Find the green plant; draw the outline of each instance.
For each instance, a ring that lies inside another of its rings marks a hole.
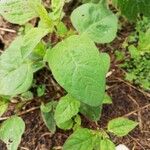
[[[136,25],[136,32],[133,33],[133,35],[129,36],[127,41],[126,42],[127,47],[129,51],[131,57],[127,59],[126,58],[125,64],[122,65],[122,69],[123,67],[126,71],[126,79],[135,83],[139,85],[146,90],[150,90],[150,76],[149,72],[150,68],[150,46],[149,42],[150,38],[150,26],[149,28],[150,21],[149,19],[144,17],[143,19],[138,21]]]
[[[0,57],[0,95],[10,98],[26,92],[32,85],[34,73],[46,65],[47,62],[57,82],[65,89],[68,94],[60,99],[57,105],[56,101],[51,101],[47,104],[41,104],[41,111],[43,119],[48,129],[54,133],[56,129],[56,125],[60,128],[65,130],[73,128],[75,131],[67,141],[64,146],[64,150],[73,150],[71,149],[85,150],[85,145],[82,147],[78,141],[73,142],[78,136],[82,135],[81,140],[86,140],[90,150],[95,149],[95,150],[104,149],[113,149],[115,148],[114,144],[110,141],[108,136],[105,131],[100,130],[96,131],[80,128],[81,124],[81,119],[78,113],[85,115],[95,122],[99,120],[103,103],[111,103],[111,100],[105,94],[106,75],[109,69],[110,61],[109,55],[105,53],[99,53],[95,43],[109,43],[115,38],[117,30],[117,18],[109,9],[105,0],[97,1],[94,3],[91,2],[83,4],[74,10],[71,15],[71,20],[73,25],[77,32],[72,32],[72,29],[68,29],[62,21],[64,13],[63,11],[63,7],[68,0],[52,0],[51,5],[52,12],[47,12],[40,0],[37,0],[33,2],[29,0],[9,0],[0,2],[0,14],[7,20],[12,23],[23,25],[24,24],[33,18],[37,17],[41,18],[37,27],[33,27],[30,25],[26,26],[20,34],[5,51]],[[7,149],[16,150],[20,140],[20,136],[22,135],[23,127],[19,130],[20,124],[23,124],[20,118],[13,117],[15,118],[10,119],[3,123],[0,134],[4,136],[0,136],[1,140],[7,143],[12,137],[7,136],[7,132],[6,130],[13,129],[15,125],[10,123],[19,119],[20,123],[16,129],[19,137],[15,138],[11,143],[11,145],[15,145],[11,149],[8,142]],[[122,118],[111,123],[108,126],[108,131],[113,132],[120,136],[125,135],[138,124]],[[56,44],[51,41],[51,47],[41,39],[52,32],[55,32],[57,36],[62,41]],[[112,128],[113,124],[125,126],[125,121],[130,127],[123,131],[126,133],[119,133],[119,130],[113,130]],[[39,96],[43,95],[43,92],[40,88]]]
[[[150,1],[148,0],[127,0],[129,1],[125,0],[113,0],[113,2],[117,9],[118,7],[119,9],[123,15],[129,19],[131,21],[136,21],[139,17],[140,19],[140,15],[143,15],[147,17],[150,17],[150,8],[149,10],[150,5]]]

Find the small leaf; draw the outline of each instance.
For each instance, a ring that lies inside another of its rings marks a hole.
[[[54,119],[54,110],[57,104],[57,102],[53,101],[50,102],[46,104],[42,104],[40,108],[41,109],[41,113],[43,120],[45,124],[49,130],[50,131],[53,133],[55,133],[56,129],[56,123]]]
[[[37,13],[40,18],[41,23],[43,26],[41,27],[49,28],[50,29],[51,28],[52,30],[53,24],[53,23],[50,17],[51,16],[49,16],[47,11],[41,3],[35,3],[35,1],[31,2],[33,1],[30,2],[32,7],[36,13]]]
[[[101,113],[102,108],[100,106],[94,107],[88,105],[83,103],[81,103],[80,112],[84,115],[90,119],[94,121],[98,121],[100,119]]]
[[[67,121],[59,124],[60,125],[57,124],[58,127],[64,130],[69,130],[73,128],[73,125],[74,123],[72,119],[71,119]]]
[[[37,93],[38,97],[40,97],[44,95],[45,93],[45,89],[46,91],[45,86],[46,85],[39,85],[37,89]]]
[[[108,131],[114,133],[116,135],[122,137],[120,136],[124,136],[126,135],[138,125],[138,123],[134,121],[124,118],[120,117],[121,118],[112,119],[114,120],[109,121],[108,126]]]
[[[0,97],[0,118],[2,116],[5,111],[6,111],[8,107],[8,103],[7,100],[3,99],[5,98]]]
[[[46,104],[44,104],[42,103],[40,107],[41,111],[45,113],[47,113],[51,111],[52,111],[53,105],[53,104],[54,103],[50,102]]]
[[[64,123],[69,120],[79,112],[80,102],[75,99],[69,95],[62,97],[59,102],[56,108],[55,114],[55,118],[57,125]]]
[[[63,147],[63,150],[93,150],[95,143],[97,137],[93,134],[92,130],[90,130],[85,128],[82,128],[78,129],[68,138]]]
[[[80,6],[73,11],[71,15],[71,19],[72,23],[75,28],[79,33],[89,37],[90,38],[95,42],[100,43],[108,43],[112,41],[116,36],[117,28],[117,19],[116,17],[103,3],[101,4],[88,3]]]
[[[0,3],[0,15],[1,15],[7,20],[12,23],[19,24],[21,25],[24,24],[33,18],[37,17],[38,15],[34,10],[34,8],[33,10],[31,6],[30,8],[30,0],[1,0]],[[40,0],[34,0],[34,3],[39,3],[42,1]]]
[[[104,57],[101,56],[103,55],[99,55],[99,52],[93,41],[92,41],[86,36],[85,35],[81,36],[73,35],[75,36],[71,36],[63,41],[59,43],[47,53],[47,56],[48,62],[54,76],[59,84],[70,94],[74,97],[82,102],[92,106],[98,106],[102,104],[103,96],[104,98],[105,88],[105,81],[107,69],[109,62],[103,61]],[[105,62],[106,64],[102,63]]]
[[[102,139],[100,142],[100,150],[115,150],[115,146],[113,142],[108,139]]]
[[[49,29],[39,28],[33,28],[27,32],[23,38],[23,42],[21,48],[21,52],[23,59],[27,58],[32,52],[34,49],[45,35],[49,33]]]
[[[27,92],[21,94],[21,99],[24,101],[32,100],[34,97],[32,92],[31,91],[27,91]]]
[[[25,129],[25,125],[23,121],[20,117],[14,116],[2,123],[0,130],[0,139],[4,142],[5,142],[8,149],[9,150],[17,150],[17,148],[18,146],[21,141],[21,137]]]
[[[104,101],[103,99],[103,104],[112,104],[112,100],[110,96],[106,93],[105,92]]]

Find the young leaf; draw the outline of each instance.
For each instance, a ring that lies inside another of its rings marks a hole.
[[[58,124],[61,124],[69,120],[79,112],[80,102],[75,99],[69,95],[62,97],[59,102],[56,108],[55,115],[55,119],[58,126],[60,125]]]
[[[101,111],[102,110],[101,106],[93,107],[83,103],[81,103],[80,112],[84,115],[90,119],[94,121],[98,121],[100,119]]]
[[[79,129],[78,129],[68,138],[63,147],[63,150],[93,150],[95,143],[95,141],[97,137],[93,134],[92,130],[90,130],[85,128],[81,128]]]
[[[33,18],[38,16],[38,15],[30,6],[30,0],[4,0],[0,1],[0,15],[1,15],[7,20],[12,23],[19,24],[21,25],[24,24]],[[40,0],[34,0],[34,3],[39,3],[42,1]]]
[[[49,33],[49,29],[39,28],[34,28],[30,30],[25,34],[25,36],[23,38],[23,42],[21,47],[21,51],[23,59],[27,58],[32,52],[35,47],[37,46],[40,41],[45,35]]]
[[[120,117],[121,118],[112,119],[114,120],[109,121],[108,126],[108,131],[114,133],[116,135],[122,137],[120,136],[124,136],[126,135],[138,125],[138,123],[134,121],[124,118]]]
[[[43,120],[45,124],[49,130],[50,131],[53,133],[55,133],[56,129],[56,123],[54,119],[54,110],[57,104],[57,102],[52,101],[46,104],[42,104],[40,108],[41,109],[41,113]]]
[[[104,98],[105,86],[105,78],[107,70],[105,70],[105,64],[101,63],[101,58],[99,54],[99,52],[94,43],[86,36],[79,36],[75,35],[70,37],[63,41],[59,43],[52,49],[48,52],[48,56],[47,56],[49,64],[50,67],[54,76],[60,85],[65,88],[66,91],[74,97],[82,102],[92,106],[98,106],[102,104],[103,96]],[[110,62],[105,62],[108,63]]]
[[[100,142],[100,150],[115,150],[115,146],[113,142],[108,139],[102,139]]]
[[[33,77],[33,72],[31,66],[28,64],[21,64],[18,68],[11,71],[4,70],[0,70],[0,95],[13,96],[17,95],[18,94],[22,94],[20,93],[26,92],[31,85]]]
[[[51,16],[49,16],[47,11],[41,3],[35,3],[34,1],[32,2],[33,1],[30,2],[32,7],[36,13],[37,13],[40,18],[41,23],[43,26],[43,27],[51,29],[50,28],[50,26],[52,30],[53,24],[53,23],[50,17]]]
[[[91,38],[94,42],[101,43],[108,43],[112,41],[116,36],[117,28],[117,19],[115,15],[103,4],[99,4],[87,3],[88,4],[84,4],[79,7],[75,9],[71,15],[71,20],[73,25],[77,31],[81,34],[83,34]]]
[[[69,120],[60,124],[57,124],[57,126],[61,129],[65,130],[69,130],[73,128],[73,125],[74,123],[72,119]]]
[[[106,92],[103,100],[103,104],[112,104],[112,100],[110,96],[109,96]]]
[[[8,107],[8,102],[2,97],[0,97],[0,118],[7,109]]]
[[[15,116],[11,118],[2,123],[0,130],[0,138],[4,143],[5,141],[8,150],[17,150],[17,148],[18,146],[21,141],[21,137],[25,129],[25,125],[23,121],[20,117]]]

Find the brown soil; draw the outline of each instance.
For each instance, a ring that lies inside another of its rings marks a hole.
[[[114,51],[117,50],[127,51],[121,48],[121,46],[126,37],[133,31],[134,27],[130,24],[126,24],[123,29],[118,32],[118,36],[113,43],[104,45],[98,45],[101,51],[104,51],[109,53],[111,57],[111,66],[110,70],[112,73],[107,79],[108,90],[107,90],[113,101],[112,105],[104,105],[101,119],[98,123],[98,125],[90,121],[87,118],[83,117],[83,126],[89,128],[96,129],[97,127],[105,127],[108,121],[114,118],[122,116],[128,117],[139,122],[139,126],[132,132],[127,136],[122,138],[118,138],[112,135],[110,135],[113,141],[117,144],[123,144],[127,145],[130,149],[135,150],[150,150],[150,98],[149,94],[145,92],[141,89],[124,80],[124,74],[122,70],[118,66],[120,62],[117,62],[115,59]],[[65,95],[65,91],[59,86],[53,78],[51,73],[48,69],[44,68],[35,75],[37,85],[44,84],[46,85],[46,92],[44,96],[40,98],[36,98],[23,106],[21,112],[25,112],[31,109],[35,109],[32,111],[30,111],[21,115],[26,125],[26,130],[24,134],[20,145],[18,150],[57,150],[61,149],[63,144],[72,131],[65,132],[61,130],[57,129],[57,132],[54,134],[50,133],[44,124],[41,117],[40,111],[37,106],[39,106],[42,101],[47,101],[53,99],[58,99],[62,96]],[[16,33],[11,31],[4,31],[0,29],[0,49],[4,50],[16,36]],[[0,28],[9,29],[17,31],[19,27],[11,24],[7,22],[0,18]],[[8,116],[13,114],[16,104],[10,104],[8,111],[3,117]],[[5,150],[5,144],[0,141],[0,150]],[[35,91],[34,87],[32,90]]]

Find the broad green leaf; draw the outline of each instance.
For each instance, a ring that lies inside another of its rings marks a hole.
[[[84,115],[90,119],[94,121],[98,121],[100,118],[101,114],[101,110],[102,110],[101,106],[93,107],[83,103],[81,103],[80,112]]]
[[[103,104],[112,104],[112,100],[110,96],[109,96],[106,92],[103,100]]]
[[[112,41],[116,36],[117,28],[117,19],[115,15],[103,4],[99,4],[87,3],[88,4],[84,4],[74,10],[71,15],[71,20],[73,25],[77,31],[81,34],[83,34],[91,38],[94,42],[101,43],[108,43]]]
[[[138,125],[138,123],[134,121],[124,118],[120,117],[121,118],[112,119],[114,120],[109,121],[108,126],[108,131],[114,133],[116,135],[122,137],[120,136],[124,136],[126,135]]]
[[[74,98],[69,95],[62,97],[59,102],[56,108],[55,113],[55,118],[57,125],[58,125],[65,122],[69,120],[79,112],[80,102],[78,101]]]
[[[3,112],[4,114],[7,109],[8,107],[8,101],[6,100],[2,97],[0,97],[0,118],[3,114]]]
[[[115,144],[111,141],[108,139],[102,139],[100,142],[100,150],[115,150]]]
[[[39,28],[34,28],[30,30],[25,34],[25,36],[23,38],[23,42],[21,48],[22,57],[25,59],[26,58],[31,54],[34,49],[45,35],[49,33],[49,29]]]
[[[20,94],[27,91],[28,89],[31,85],[33,78],[33,72],[31,66],[28,64],[21,64],[18,68],[11,71],[4,70],[0,70],[1,72],[3,71],[2,75],[1,73],[0,76],[0,95],[14,96],[18,94]]]
[[[102,104],[103,96],[104,98],[105,86],[105,79],[106,75],[105,64],[101,63],[102,61],[103,63],[103,57],[100,57],[99,52],[94,43],[86,36],[80,36],[74,35],[57,44],[56,46],[49,51],[48,52],[48,56],[47,56],[50,68],[51,68],[53,74],[57,81],[61,86],[65,88],[66,91],[74,97],[82,102],[92,106],[98,106]],[[109,62],[105,62],[108,63],[109,65]]]
[[[63,147],[63,150],[93,150],[94,146],[95,146],[95,142],[97,137],[93,134],[92,130],[90,130],[85,128],[82,128],[78,129],[68,138]]]
[[[19,24],[21,25],[24,24],[33,18],[37,17],[38,15],[32,8],[30,5],[30,0],[1,0],[0,3],[0,15],[1,15],[7,20],[12,23]],[[35,3],[39,3],[42,1],[40,0],[34,0]]]
[[[122,14],[126,16],[129,20],[134,21],[137,19],[139,14],[143,14],[145,16],[150,17],[150,1],[148,0],[118,0],[114,2],[116,3],[114,4],[118,4],[117,5],[121,11]]]
[[[22,44],[22,37],[20,36],[16,38],[5,51],[1,54],[0,59],[0,70],[4,70],[2,69],[9,71],[10,71],[18,67],[19,67],[20,63],[22,63],[22,58],[20,48]],[[1,72],[0,75],[1,77]]]
[[[21,137],[25,129],[25,125],[23,121],[20,117],[15,116],[11,118],[2,123],[0,130],[0,138],[4,143],[5,141],[8,150],[17,150],[18,146],[21,141]]]

